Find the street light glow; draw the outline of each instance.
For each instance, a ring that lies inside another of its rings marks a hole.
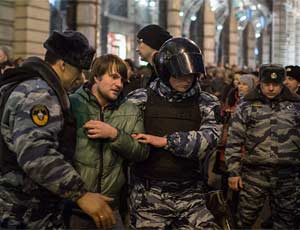
[[[194,15],[193,16],[192,15],[190,19],[192,20],[190,21],[196,21],[197,19],[198,18]]]
[[[154,1],[150,1],[149,4],[150,7],[155,7],[155,2]]]
[[[222,25],[218,25],[217,28],[218,32],[219,31],[223,29],[223,26]]]
[[[139,4],[143,6],[148,6],[147,0],[139,0]]]
[[[247,18],[244,14],[240,19],[240,21],[243,21],[247,19]]]

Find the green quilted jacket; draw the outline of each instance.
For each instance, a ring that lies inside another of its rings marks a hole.
[[[148,156],[148,148],[145,144],[141,144],[129,136],[134,133],[144,133],[144,128],[142,115],[138,107],[130,102],[122,102],[119,100],[102,111],[96,99],[91,93],[88,87],[85,85],[72,94],[70,97],[72,111],[76,118],[77,128],[77,138],[76,151],[73,160],[74,166],[81,176],[89,192],[98,192],[114,199],[111,205],[113,208],[117,208],[119,204],[120,191],[125,182],[125,176],[123,168],[124,160],[133,162],[145,160]],[[89,139],[83,125],[90,120],[101,120],[118,129],[118,137],[113,141],[105,139]]]

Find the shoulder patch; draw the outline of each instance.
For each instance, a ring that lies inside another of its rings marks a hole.
[[[48,125],[47,124],[49,120],[49,111],[45,105],[35,105],[31,110],[30,115],[31,113],[31,118],[35,125],[42,127],[46,125]]]

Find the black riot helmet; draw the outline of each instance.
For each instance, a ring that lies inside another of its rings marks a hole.
[[[192,41],[186,38],[176,37],[177,38],[172,38],[166,41],[162,46],[155,57],[154,61],[157,72],[159,76],[163,82],[168,84],[170,76],[177,78],[181,77],[188,74],[195,74],[195,77],[199,77],[201,73],[205,74],[205,70],[203,58],[202,53],[199,47]]]

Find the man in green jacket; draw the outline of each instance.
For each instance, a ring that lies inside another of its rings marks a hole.
[[[72,95],[70,96],[72,111],[76,117],[77,125],[77,139],[76,150],[74,158],[74,166],[81,176],[85,184],[88,191],[98,192],[110,198],[107,201],[114,213],[117,223],[112,226],[105,220],[106,216],[102,216],[100,221],[103,228],[112,227],[112,229],[123,229],[123,227],[118,210],[120,203],[120,193],[125,181],[125,177],[123,169],[124,161],[140,161],[145,160],[148,156],[148,147],[144,144],[140,143],[130,136],[131,134],[144,132],[144,128],[142,115],[138,107],[130,102],[122,100],[121,94],[123,87],[123,83],[127,75],[126,64],[116,55],[108,54],[99,57],[94,60],[89,81],[85,84]],[[92,219],[82,213],[75,207],[72,211],[72,215],[69,222],[71,229],[83,228],[92,229],[96,227]]]

